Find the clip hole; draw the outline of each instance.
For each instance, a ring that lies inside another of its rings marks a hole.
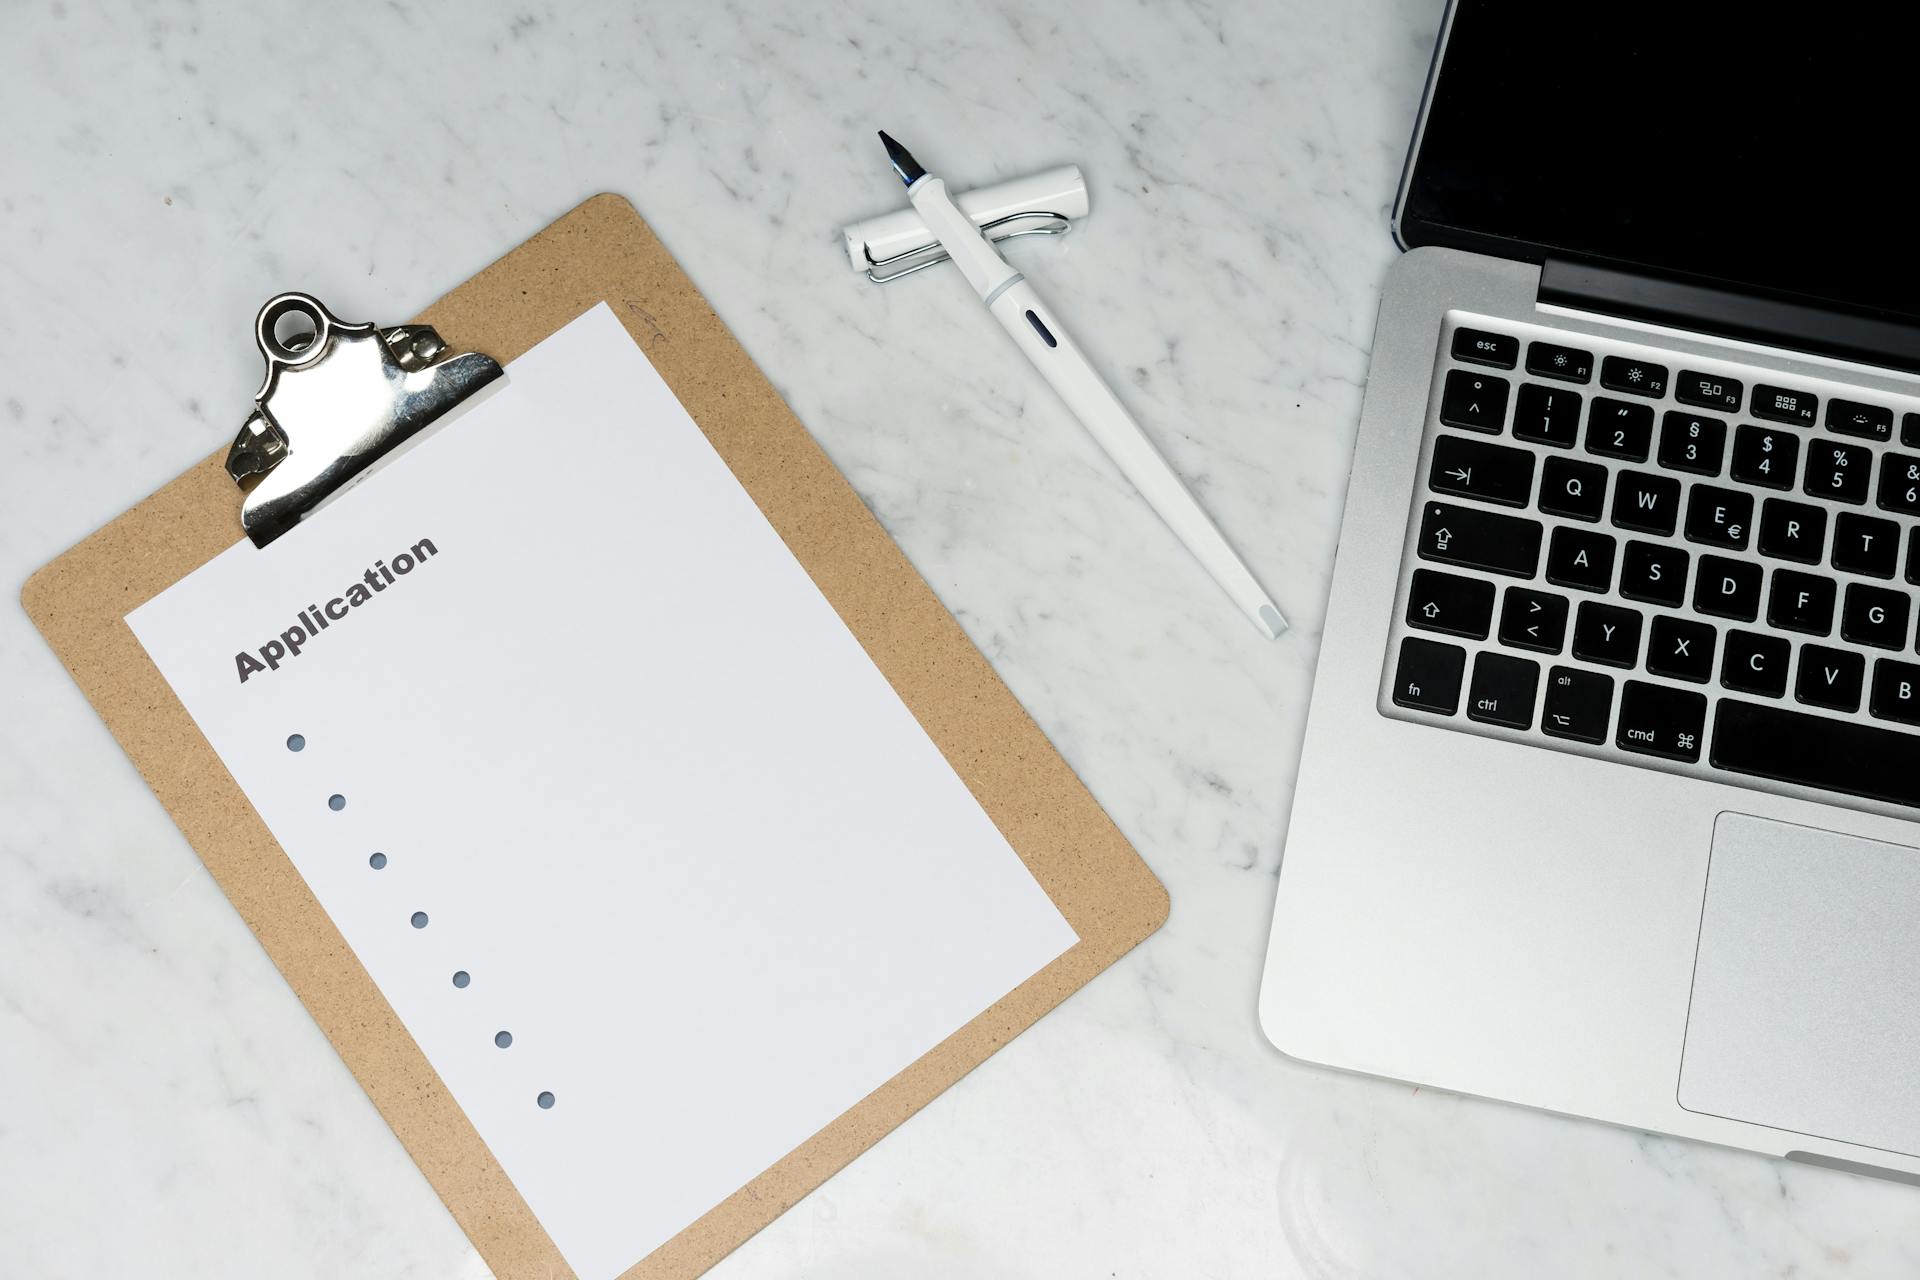
[[[305,351],[312,345],[318,333],[319,323],[317,315],[295,304],[276,316],[273,323],[271,333],[274,342],[287,354],[296,355]]]

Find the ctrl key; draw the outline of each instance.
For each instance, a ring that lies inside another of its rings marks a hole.
[[[1628,679],[1624,685],[1615,744],[1622,750],[1685,762],[1699,760],[1707,698],[1702,694]]]
[[[1393,701],[1399,706],[1446,715],[1453,715],[1458,707],[1466,654],[1461,647],[1415,637],[1403,639],[1393,684]]]

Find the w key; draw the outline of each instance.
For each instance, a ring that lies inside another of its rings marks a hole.
[[[1440,435],[1435,439],[1428,486],[1437,492],[1459,495],[1511,506],[1525,506],[1530,498],[1534,468],[1534,455],[1530,451],[1452,435]]]

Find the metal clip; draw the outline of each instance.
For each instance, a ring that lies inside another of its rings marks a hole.
[[[264,547],[370,473],[430,427],[477,400],[504,376],[499,363],[477,352],[447,356],[447,346],[430,326],[406,325],[387,328],[343,322],[309,294],[284,293],[266,302],[256,319],[256,340],[266,364],[265,380],[255,397],[256,407],[238,433],[226,461],[227,472],[245,491],[241,514],[242,527],[257,547]]]
[[[980,232],[989,240],[995,242],[1032,235],[1062,235],[1072,230],[1072,221],[1067,215],[1050,211],[1032,210],[1007,215],[979,225]],[[865,274],[872,283],[885,284],[948,261],[950,255],[937,243],[876,259],[869,250],[863,250],[868,266]],[[1028,220],[1037,220],[1042,225],[995,232]],[[881,268],[911,260],[911,264],[889,272],[882,272]]]

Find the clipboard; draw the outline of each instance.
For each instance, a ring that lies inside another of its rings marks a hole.
[[[1076,945],[624,1273],[626,1279],[698,1276],[1144,939],[1167,919],[1168,895],[632,207],[617,195],[593,197],[430,307],[420,318],[456,349],[487,352],[503,364],[604,300],[1081,940]],[[26,610],[489,1266],[500,1278],[572,1276],[562,1256],[123,619],[127,613],[240,540],[239,494],[216,453],[37,572],[21,592]]]

